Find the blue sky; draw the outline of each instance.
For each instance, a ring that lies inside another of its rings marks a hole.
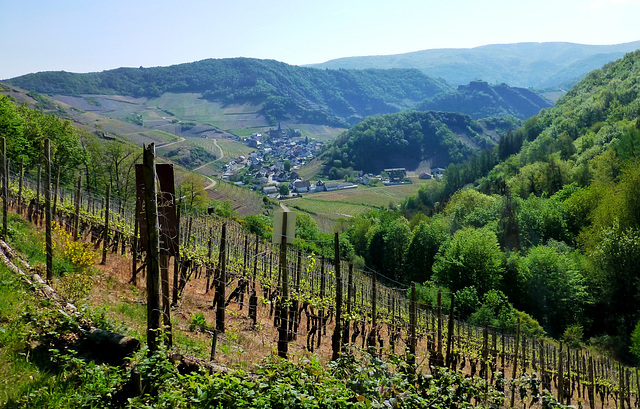
[[[387,0],[194,0],[171,1],[163,0],[55,0],[0,0],[0,80],[38,71],[61,70],[72,72],[95,72],[119,67],[162,66],[211,58],[246,57],[273,59],[296,65],[316,63],[347,56],[395,54],[434,48],[464,48],[500,43],[561,41],[587,44],[616,44],[640,40],[640,0],[548,0],[526,1],[502,0]]]

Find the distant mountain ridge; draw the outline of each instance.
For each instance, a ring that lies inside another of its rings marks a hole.
[[[621,57],[625,54],[640,48],[640,41],[615,45],[587,45],[563,42],[496,44],[471,48],[449,49],[432,49],[401,54],[342,58],[308,66],[318,68],[340,69],[395,68],[416,68],[430,76],[443,79],[451,84],[462,85],[475,80],[482,80],[492,83],[506,83],[512,86],[538,88],[568,86],[576,82],[587,73]]]

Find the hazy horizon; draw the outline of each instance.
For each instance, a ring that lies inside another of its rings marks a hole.
[[[214,58],[244,57],[276,60],[295,65],[308,65],[346,57],[400,54],[431,49],[468,48],[494,44],[564,42],[591,45],[616,45],[640,40],[635,21],[640,12],[640,0],[606,0],[553,2],[549,0],[525,3],[490,0],[481,3],[467,0],[444,2],[416,0],[400,0],[393,3],[359,0],[312,3],[285,0],[270,2],[243,0],[232,2],[188,0],[177,5],[167,0],[130,2],[120,0],[104,3],[64,0],[37,5],[15,2],[4,4],[0,20],[0,47],[3,51],[3,62],[0,66],[0,80],[41,71],[96,72],[122,67],[165,66]]]

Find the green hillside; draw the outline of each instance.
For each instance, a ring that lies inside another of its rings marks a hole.
[[[422,161],[429,161],[434,166],[445,166],[453,162],[459,162],[467,158],[475,151],[493,146],[497,141],[497,132],[489,130],[486,126],[463,114],[436,112],[421,112],[413,111],[372,117],[368,118],[339,137],[331,148],[325,154],[325,170],[330,173],[340,173],[339,168],[351,168],[368,172],[379,172],[385,168],[404,167],[412,170],[417,168]]]
[[[458,293],[468,309],[461,313],[477,324],[507,325],[498,305],[510,305],[529,314],[551,335],[574,343],[585,342],[595,347],[608,349],[629,362],[640,360],[640,273],[640,213],[638,203],[640,191],[640,50],[589,74],[554,106],[527,120],[522,127],[503,136],[495,148],[446,169],[443,179],[423,185],[416,196],[408,198],[397,212],[376,211],[353,218],[347,231],[354,247],[368,266],[397,280],[422,282],[429,280]]]
[[[142,68],[121,68],[97,73],[77,74],[62,72],[46,72],[27,75],[7,80],[12,85],[50,95],[112,94],[139,97],[158,97],[166,93],[199,93],[206,100],[237,104],[250,102],[256,105],[263,104],[260,112],[272,124],[285,120],[294,120],[304,123],[343,126],[356,123],[366,116],[398,111],[450,88],[444,81],[431,79],[417,70],[319,70],[294,66],[275,61],[243,58],[211,59],[166,67]]]
[[[541,109],[550,107],[552,104],[548,101],[529,89],[513,87],[505,84],[491,85],[483,81],[474,81],[469,84],[459,86],[457,90],[442,93],[422,102],[416,106],[416,110],[438,110],[448,112],[457,112],[469,115],[474,119],[511,116],[524,120],[539,113]]]

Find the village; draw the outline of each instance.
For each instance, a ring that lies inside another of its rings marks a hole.
[[[249,137],[237,138],[256,150],[247,157],[240,156],[227,163],[223,167],[222,179],[238,185],[247,186],[273,198],[311,193],[358,188],[358,184],[365,185],[377,184],[392,185],[412,183],[407,177],[407,172],[405,168],[394,168],[386,169],[379,175],[359,173],[358,176],[347,181],[311,180],[303,180],[297,172],[303,165],[307,164],[320,153],[324,144],[314,138],[303,137],[300,131],[296,129],[283,129],[279,123],[278,128],[269,130],[265,134],[255,133]],[[421,174],[419,178],[426,179],[441,176],[444,169],[436,168]]]

